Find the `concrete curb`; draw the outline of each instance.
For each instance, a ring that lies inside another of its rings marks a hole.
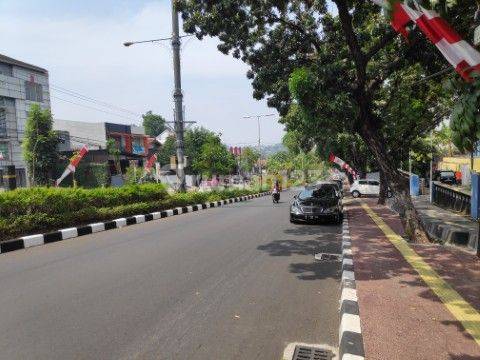
[[[85,226],[68,228],[49,233],[26,236],[16,239],[3,242],[0,242],[0,254],[42,245],[46,244],[74,238],[90,234],[123,227],[136,224],[140,224],[145,222],[178,215],[221,206],[233,203],[245,201],[251,199],[269,195],[271,192],[264,192],[256,194],[227,199],[219,201],[201,204],[187,206],[141,215],[136,215],[129,217],[116,219],[111,221],[95,223]]]
[[[361,360],[365,359],[365,355],[360,320],[359,308],[355,280],[352,249],[351,248],[351,240],[348,222],[346,214],[343,221],[342,234],[342,271],[340,309],[339,350],[339,360]]]

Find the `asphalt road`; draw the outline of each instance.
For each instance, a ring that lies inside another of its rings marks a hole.
[[[335,225],[291,225],[288,220],[288,204],[292,194],[282,193],[282,203],[273,205],[269,197],[114,230],[20,251],[0,255],[0,359],[281,359],[285,346],[292,342],[319,343],[333,345],[337,344],[340,263],[321,263],[314,260],[315,252],[340,252],[340,227]]]

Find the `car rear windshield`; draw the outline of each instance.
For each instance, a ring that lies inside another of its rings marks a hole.
[[[299,199],[301,200],[305,200],[313,198],[317,199],[334,198],[336,197],[336,191],[334,186],[332,185],[324,185],[319,188],[313,189],[304,189],[299,195]]]

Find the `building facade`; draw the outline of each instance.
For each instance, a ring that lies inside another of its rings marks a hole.
[[[68,153],[78,150],[85,145],[89,147],[89,152],[86,156],[83,161],[97,162],[99,163],[108,162],[110,165],[110,174],[117,174],[117,169],[114,163],[114,158],[108,154],[107,147],[107,143],[112,140],[119,153],[120,168],[122,173],[124,173],[132,161],[136,161],[137,165],[142,166],[145,158],[150,154],[152,146],[152,138],[146,135],[143,127],[132,125],[119,124],[106,122],[94,123],[55,119],[53,129],[59,131],[61,139],[60,151]]]
[[[32,104],[39,104],[42,109],[50,109],[49,75],[47,70],[0,54],[0,154],[0,188],[3,184],[3,174],[7,165],[14,165],[16,168],[17,182],[17,186],[27,186],[28,182],[28,176],[26,163],[23,159],[21,145],[23,140],[26,122],[29,109]]]

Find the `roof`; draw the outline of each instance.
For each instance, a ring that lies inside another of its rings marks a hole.
[[[0,62],[6,63],[12,65],[25,68],[34,71],[42,73],[46,75],[48,75],[48,71],[46,69],[17,60],[4,55],[0,54]]]

